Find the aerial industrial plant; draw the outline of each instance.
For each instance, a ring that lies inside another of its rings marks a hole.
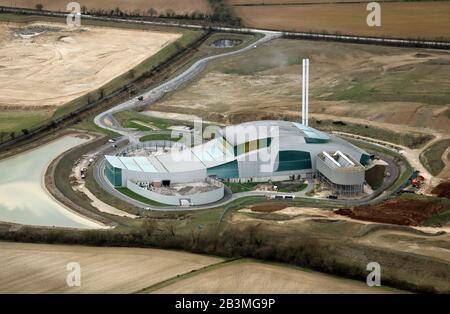
[[[311,179],[318,178],[329,186],[336,195],[351,196],[359,196],[364,193],[365,177],[365,170],[370,164],[370,155],[363,150],[336,136],[319,131],[308,126],[309,98],[308,94],[309,84],[309,59],[303,59],[303,80],[302,123],[283,121],[254,121],[226,127],[218,131],[214,139],[191,148],[181,144],[158,149],[157,144],[148,143],[146,153],[133,156],[133,148],[125,147],[126,153],[119,152],[116,156],[107,155],[104,173],[113,187],[125,187],[142,196],[164,204],[177,205],[203,205],[220,201],[224,196],[224,186],[219,182],[260,182]],[[136,149],[142,152],[143,146],[139,145]],[[199,183],[203,188],[194,189]]]
[[[56,0],[0,1],[0,293],[115,293],[178,294],[170,298],[149,297],[159,309],[212,311],[217,308],[261,310],[282,305],[298,310],[304,303],[293,294],[375,293],[450,293],[450,75],[450,1],[417,1],[351,2],[258,0],[85,0],[81,3]],[[211,294],[234,294],[221,297],[221,305]],[[354,301],[357,296],[345,308],[358,308]]]

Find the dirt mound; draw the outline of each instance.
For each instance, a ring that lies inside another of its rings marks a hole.
[[[438,201],[428,200],[395,199],[377,205],[369,206],[362,206],[354,208],[340,209],[335,212],[338,214],[351,217],[350,218],[383,223],[412,226],[418,226],[423,224],[425,220],[447,209],[444,203]]]
[[[450,199],[450,181],[446,181],[441,183],[432,190],[432,194],[434,194],[439,197],[444,197]]]
[[[267,212],[265,213],[275,212],[283,209],[289,207],[289,204],[273,203],[272,204],[268,203],[269,204],[259,204],[251,206],[250,209],[255,212]]]

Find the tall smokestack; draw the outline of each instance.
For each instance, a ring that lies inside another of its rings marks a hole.
[[[303,59],[303,63],[302,82],[302,124],[306,126],[308,126],[309,106],[309,59]]]

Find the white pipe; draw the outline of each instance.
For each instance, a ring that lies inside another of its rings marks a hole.
[[[309,59],[306,59],[306,68],[305,72],[306,76],[306,87],[305,91],[306,93],[305,98],[306,102],[305,107],[305,125],[308,126],[309,114]]]
[[[352,161],[344,154],[340,151],[338,151],[340,150],[336,151],[336,154],[340,155],[343,159],[347,161],[350,165],[355,166],[355,163]]]
[[[306,61],[304,58],[302,61],[302,123],[304,126],[305,122],[305,110],[306,100],[305,102],[306,94],[305,90],[306,88],[306,77],[305,73],[306,67]]]
[[[332,157],[326,152],[324,151],[323,153],[325,157],[332,161],[333,163],[339,167],[341,167],[341,165]]]

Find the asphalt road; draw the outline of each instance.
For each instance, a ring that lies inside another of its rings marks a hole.
[[[253,43],[241,49],[212,56],[199,60],[185,71],[177,76],[150,90],[136,97],[118,105],[96,116],[93,122],[99,127],[116,132],[125,136],[130,136],[131,134],[130,130],[121,127],[114,117],[114,114],[125,110],[136,109],[140,107],[152,104],[162,98],[165,94],[176,90],[182,85],[195,77],[203,71],[208,63],[214,60],[242,53],[249,50],[254,49],[259,46],[276,38],[281,37],[282,33],[280,32],[264,32],[264,37]],[[142,96],[144,100],[140,101],[136,98]]]

